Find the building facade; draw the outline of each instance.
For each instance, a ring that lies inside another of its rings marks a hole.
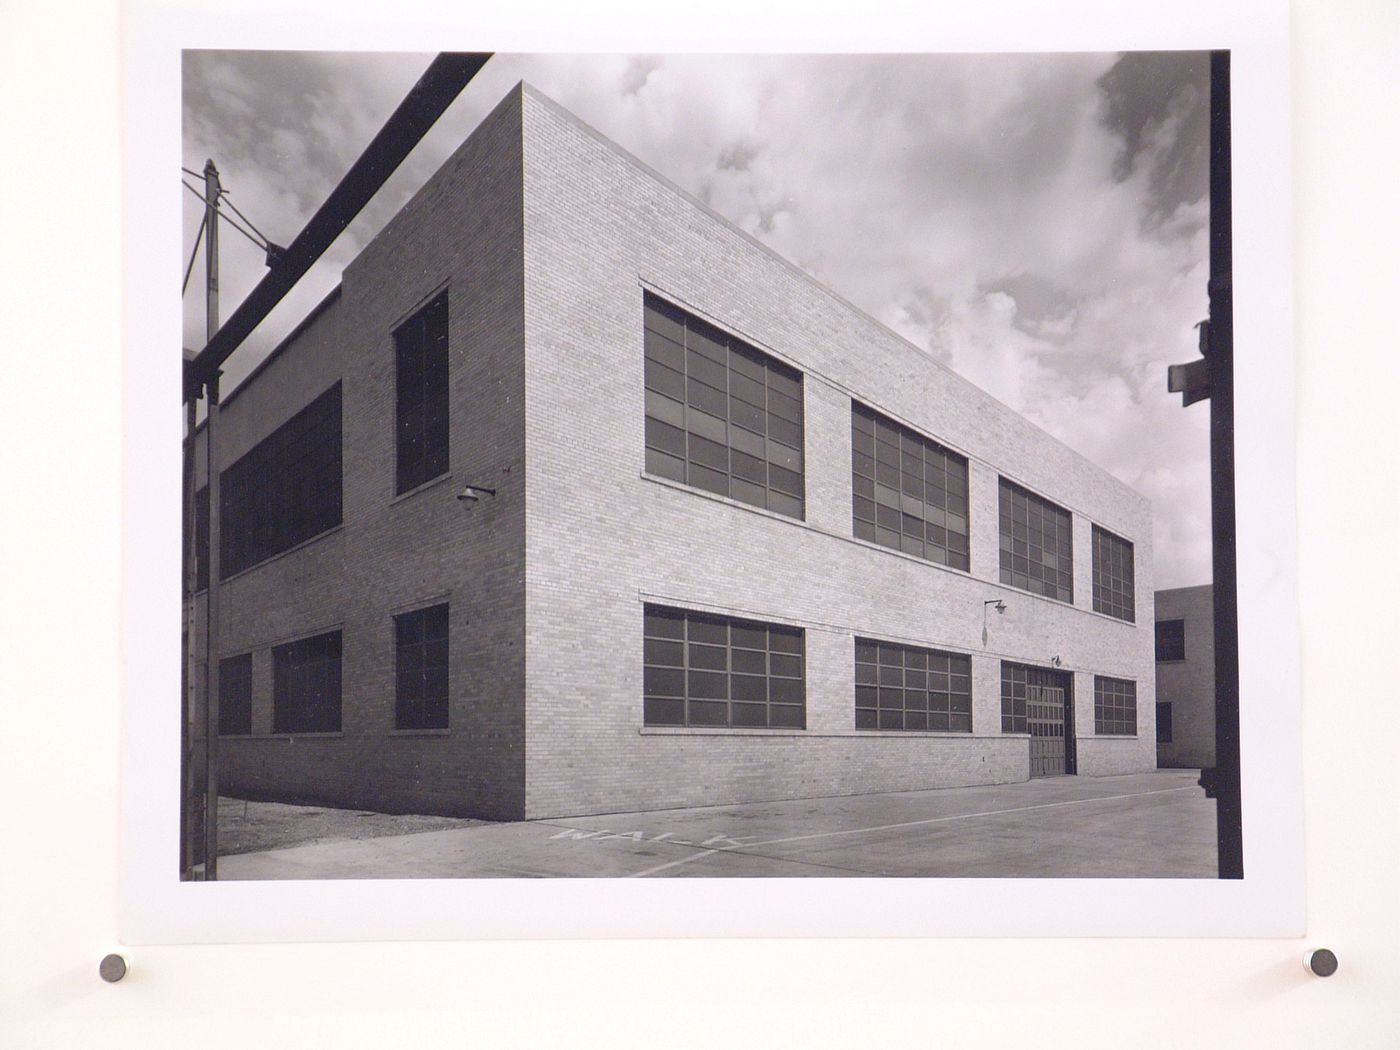
[[[228,794],[513,819],[1017,781],[1039,774],[1113,775],[1155,768],[1151,508],[1144,498],[863,314],[524,84],[514,90],[344,272],[340,287],[226,401],[221,417],[221,782]]]
[[[1213,586],[1208,585],[1162,590],[1155,592],[1157,747],[1159,767],[1213,768],[1215,763],[1215,691]]]

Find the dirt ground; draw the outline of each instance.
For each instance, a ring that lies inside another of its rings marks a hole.
[[[247,801],[221,797],[219,808],[219,855],[224,856],[321,843],[338,842],[478,826],[486,822],[478,820],[416,815],[390,815],[361,811]]]

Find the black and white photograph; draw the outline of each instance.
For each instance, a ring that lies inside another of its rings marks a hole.
[[[393,54],[187,49],[181,61],[182,194],[184,398],[181,876],[187,880],[870,877],[1239,879],[1238,709],[1229,685],[1235,648],[1230,406],[1229,53],[1198,50],[1071,53],[770,55]]]
[[[6,370],[0,400],[7,463],[1,642],[6,724],[0,1044],[6,1047],[493,1046],[1054,1047],[1394,1047],[1400,774],[1383,729],[1387,586],[1397,577],[1393,321],[1398,9],[1386,0],[1175,0],[829,5],[287,0],[14,0],[0,7]]]

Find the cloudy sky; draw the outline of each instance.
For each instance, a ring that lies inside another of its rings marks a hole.
[[[226,382],[236,383],[337,283],[342,269],[519,79],[526,79],[666,176],[915,344],[1151,498],[1156,513],[1156,586],[1168,588],[1210,581],[1207,405],[1185,408],[1166,389],[1166,366],[1196,357],[1194,324],[1206,316],[1208,57],[1185,53],[914,56],[499,56],[492,58],[371,204],[225,367]],[[213,157],[233,203],[273,242],[290,243],[426,67],[432,56],[275,52],[187,52],[184,67],[182,165],[197,172]],[[221,233],[221,302],[225,318],[264,274],[261,251],[225,225]],[[205,344],[201,261],[185,294],[184,345]],[[184,190],[185,265],[203,212],[199,200]]]

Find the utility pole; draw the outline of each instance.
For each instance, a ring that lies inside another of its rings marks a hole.
[[[1208,356],[1211,394],[1212,513],[1216,699],[1216,763],[1213,787],[1217,806],[1219,877],[1243,879],[1242,806],[1239,736],[1239,682],[1235,489],[1232,249],[1230,51],[1214,51],[1211,56],[1210,196],[1211,202]]]
[[[1201,784],[1216,803],[1219,878],[1243,879],[1242,808],[1239,737],[1239,676],[1234,441],[1230,93],[1230,52],[1211,52],[1210,125],[1210,234],[1209,319],[1199,324],[1202,359],[1169,368],[1168,390],[1183,393],[1183,405],[1209,399],[1212,521],[1216,766],[1202,773]]]
[[[490,57],[490,53],[441,53],[435,60],[288,249],[266,244],[269,271],[223,326],[219,323],[217,235],[221,189],[218,171],[211,159],[204,167],[207,295],[206,344],[200,352],[185,354],[183,395],[187,409],[186,521],[190,536],[186,546],[186,687],[182,692],[182,774],[181,877],[194,879],[199,845],[203,846],[203,879],[217,878],[217,838],[219,711],[220,476],[217,453],[220,366],[329,247]],[[205,778],[202,805],[198,804],[197,742],[194,737],[197,714],[195,527],[195,406],[202,391],[207,395],[206,440],[208,515],[204,733]],[[200,813],[205,820],[202,835],[196,825]]]
[[[206,600],[205,669],[205,767],[204,880],[213,882],[217,876],[219,700],[219,661],[220,483],[216,438],[218,429],[220,372],[215,370],[205,379],[206,401],[206,419],[205,428],[208,496],[209,500],[208,581]],[[210,158],[204,168],[207,234],[206,239],[206,339],[212,340],[219,327],[218,248],[218,213],[221,188],[219,174]]]
[[[186,350],[184,372],[186,415],[183,462],[184,526],[185,535],[183,584],[184,618],[181,705],[180,800],[180,870],[182,879],[192,879],[195,860],[195,782],[192,723],[197,707],[197,559],[201,556],[198,549],[195,474],[195,443],[198,391],[190,376],[193,352]]]

